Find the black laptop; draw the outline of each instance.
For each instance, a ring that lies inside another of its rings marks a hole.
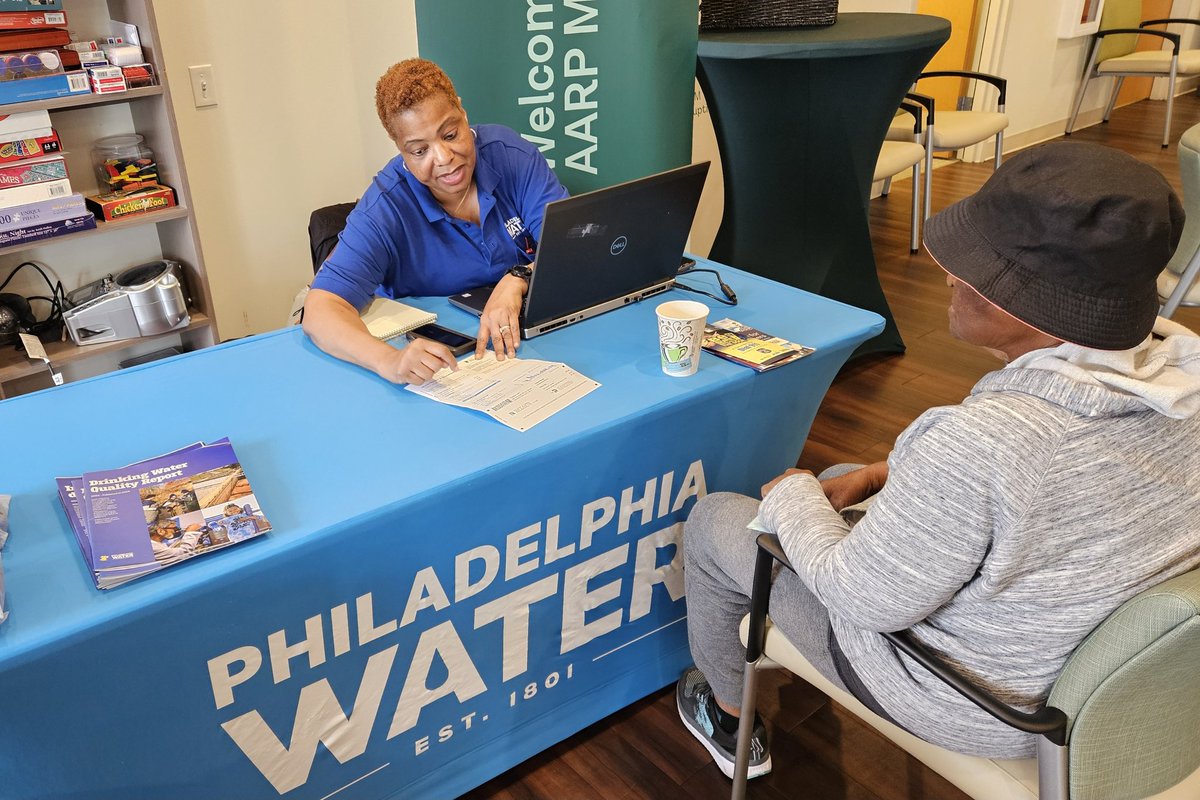
[[[710,165],[705,161],[547,204],[542,233],[521,317],[522,335],[531,338],[662,292],[672,287]],[[492,289],[489,285],[450,297],[450,303],[480,316]]]

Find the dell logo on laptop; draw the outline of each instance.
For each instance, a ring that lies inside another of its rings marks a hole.
[[[610,253],[615,256],[621,254],[627,246],[628,242],[627,238],[622,235],[612,242],[610,246]]]

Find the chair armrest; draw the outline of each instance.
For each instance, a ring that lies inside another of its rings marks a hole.
[[[1007,82],[1004,78],[991,74],[974,71],[966,71],[951,70],[947,71],[933,71],[921,73],[919,79],[938,77],[962,77],[984,81],[996,87],[999,94],[998,105],[1004,107],[1006,103],[1006,90]]]
[[[1165,24],[1188,24],[1200,26],[1200,19],[1182,18],[1163,18],[1161,19],[1146,20],[1140,23],[1139,27],[1143,28],[1148,25]]]
[[[1180,48],[1180,35],[1172,32],[1151,30],[1140,28],[1119,28],[1102,30],[1092,34],[1094,42],[1108,35],[1130,34],[1139,35],[1148,35],[1155,36],[1166,39],[1172,43],[1173,50],[1177,55]]]
[[[757,538],[758,551],[755,565],[752,589],[747,639],[746,660],[747,664],[752,664],[758,661],[762,654],[765,643],[765,625],[768,612],[774,562],[778,562],[788,569],[795,572],[775,534],[762,533]]]
[[[900,110],[904,111],[912,116],[914,120],[913,128],[914,134],[919,135],[922,127],[921,120],[922,111],[921,106],[904,100],[900,105]]]
[[[1003,723],[1023,731],[1044,736],[1056,745],[1065,745],[1068,719],[1065,713],[1059,709],[1047,706],[1031,713],[1014,708],[974,685],[922,645],[907,631],[883,632],[883,636],[897,648],[918,662],[930,672],[960,694]]]
[[[906,654],[963,696],[1005,724],[1023,731],[1044,736],[1056,745],[1065,745],[1068,721],[1066,714],[1059,709],[1049,706],[1032,713],[1016,709],[974,685],[921,644],[907,631],[881,633],[895,647]],[[752,593],[747,655],[747,664],[757,660],[761,655],[765,639],[765,619],[767,614],[773,562],[777,561],[791,571],[795,571],[775,534],[762,533],[757,537],[758,551]]]
[[[925,109],[926,119],[926,125],[930,127],[934,126],[935,114],[935,102],[932,96],[910,91],[905,94],[906,99],[912,101]],[[916,132],[920,132],[918,128]]]
[[[777,561],[784,567],[790,571],[795,572],[794,568],[782,547],[777,535],[770,533],[762,533],[757,538],[757,544],[761,551],[766,551],[773,560]]]

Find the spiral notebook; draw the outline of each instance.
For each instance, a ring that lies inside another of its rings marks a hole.
[[[360,314],[370,333],[379,339],[384,340],[396,337],[423,325],[436,322],[437,314],[387,298],[375,297],[371,302]]]

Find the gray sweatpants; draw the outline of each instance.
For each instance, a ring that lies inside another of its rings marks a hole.
[[[746,652],[738,634],[741,619],[749,612],[758,533],[745,527],[757,514],[759,501],[736,493],[713,493],[701,499],[692,510],[684,527],[684,557],[690,651],[696,664],[706,676],[717,698],[729,706],[740,706]],[[792,571],[778,568],[770,598],[770,617],[793,645],[823,676],[842,689],[846,688],[836,670],[829,646],[830,623],[827,610]],[[859,465],[840,465],[822,474],[822,479],[851,470]]]

